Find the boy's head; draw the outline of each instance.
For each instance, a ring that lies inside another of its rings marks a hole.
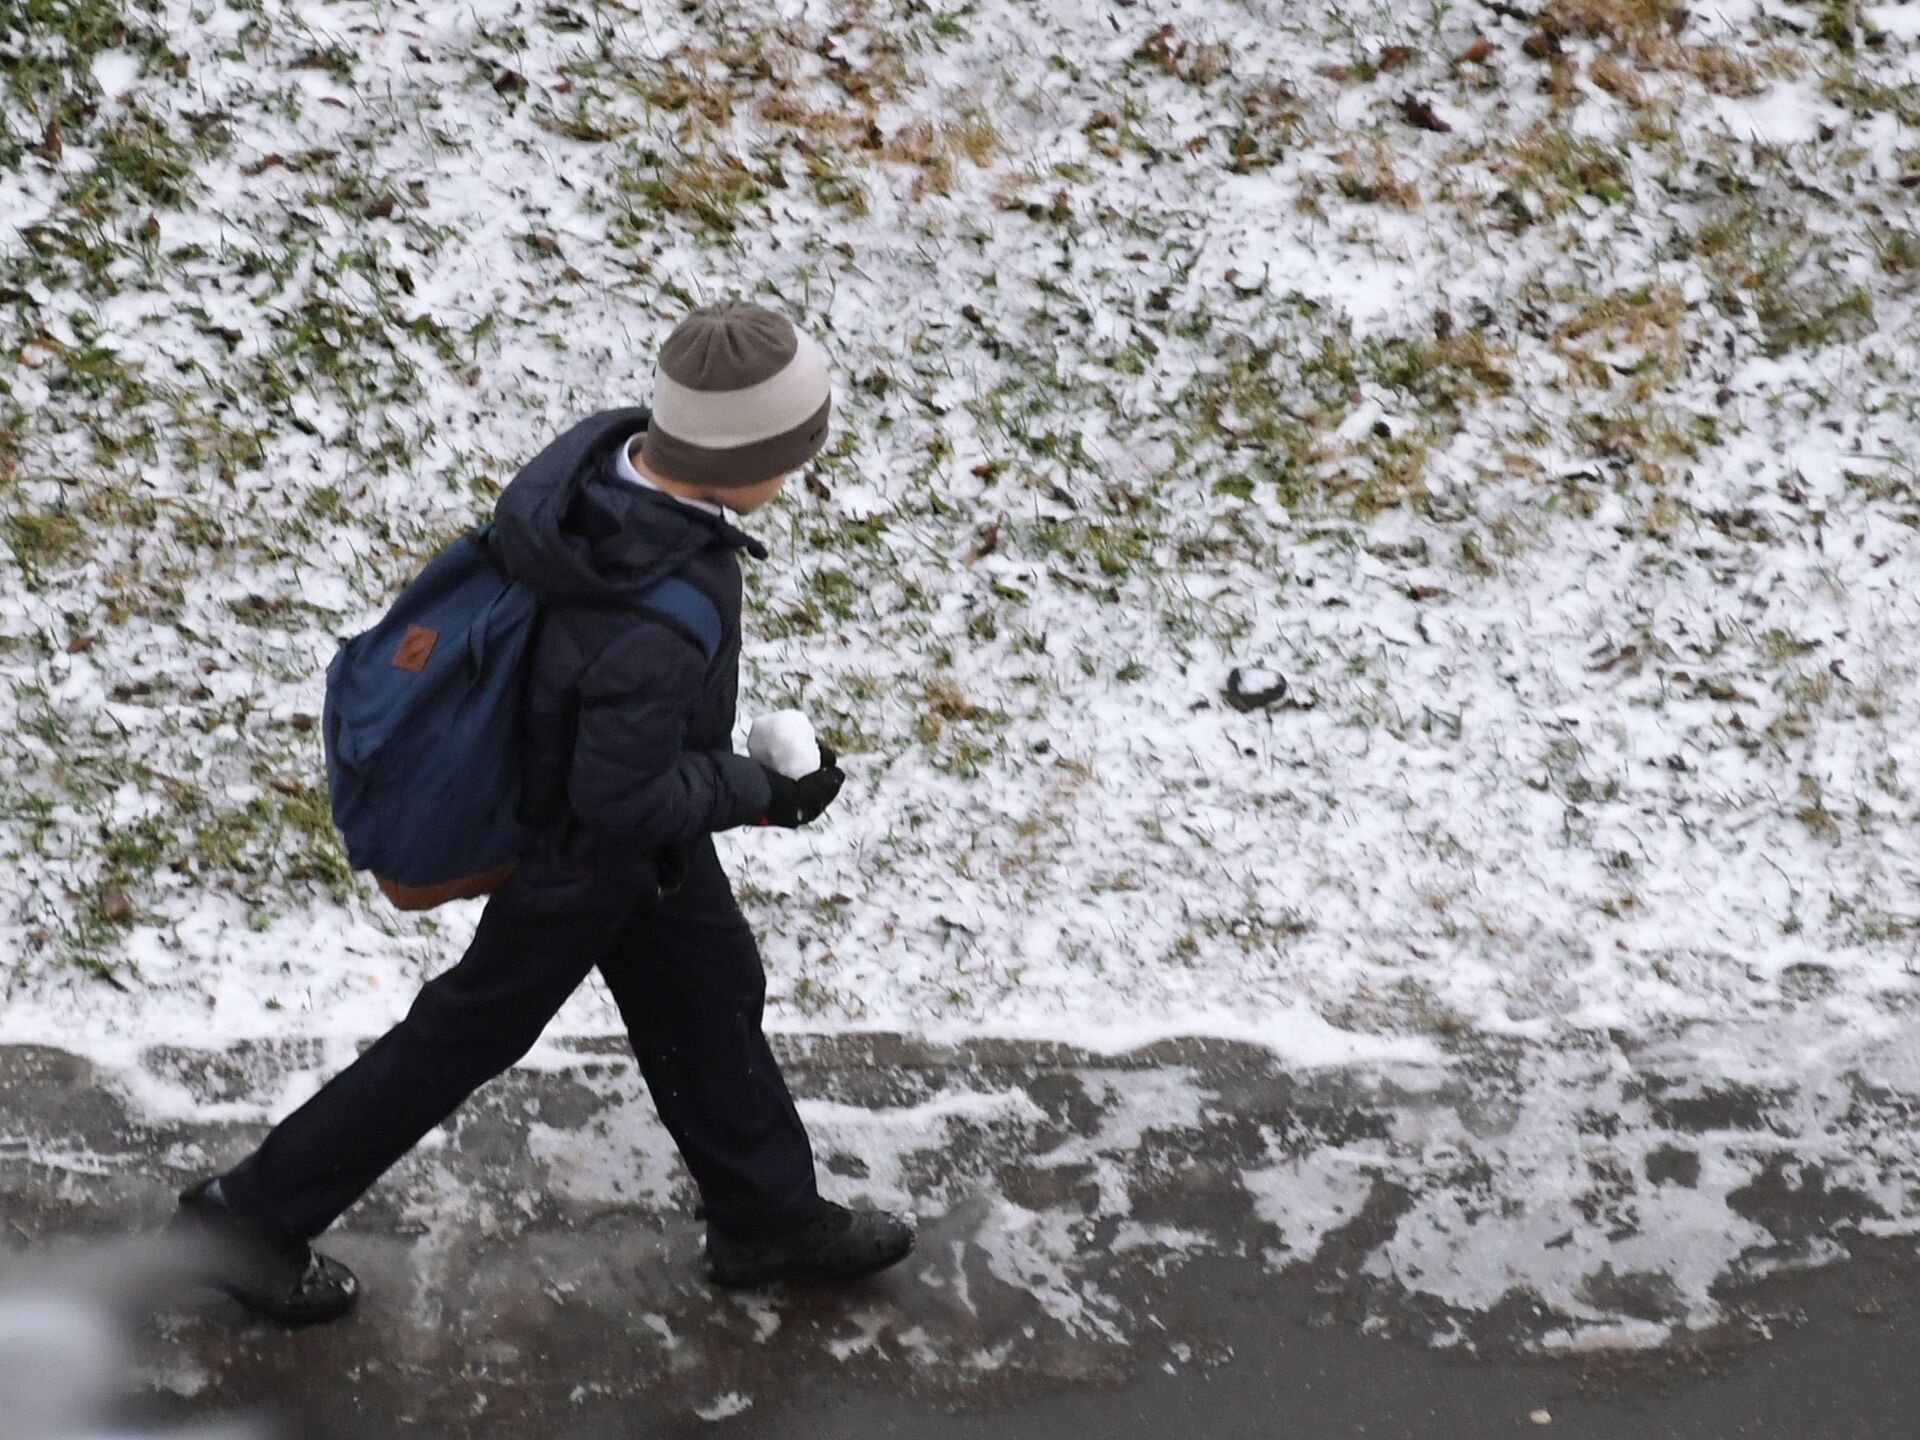
[[[713,500],[744,514],[771,499],[786,476],[806,463],[824,445],[831,406],[831,387],[825,353],[781,315],[755,304],[697,308],[674,329],[659,353],[651,417],[640,450],[644,470],[677,490]]]

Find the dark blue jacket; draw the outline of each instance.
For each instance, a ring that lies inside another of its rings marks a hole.
[[[569,430],[525,466],[499,497],[495,520],[495,551],[508,573],[534,590],[542,602],[526,690],[523,818],[536,829],[537,841],[502,895],[521,908],[562,909],[653,894],[678,883],[688,842],[763,816],[771,791],[761,767],[732,750],[738,683],[742,583],[737,551],[765,558],[765,548],[720,518],[619,478],[614,468],[618,447],[648,422],[647,408],[599,413]],[[723,621],[720,648],[711,667],[698,644],[672,622],[636,608],[636,597],[672,573],[692,583],[710,598]]]

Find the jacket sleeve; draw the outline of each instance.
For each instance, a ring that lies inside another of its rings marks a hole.
[[[568,778],[569,807],[581,825],[603,842],[619,847],[647,848],[694,840],[707,833],[746,824],[764,814],[772,798],[769,784],[758,763],[731,751],[685,749],[685,738],[705,682],[704,660],[698,648],[664,625],[643,621],[609,645],[581,676],[575,748]]]

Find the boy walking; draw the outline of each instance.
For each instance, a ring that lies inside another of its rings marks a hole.
[[[208,1242],[211,1280],[251,1311],[291,1324],[343,1315],[358,1296],[354,1275],[308,1245],[428,1131],[527,1052],[570,993],[597,967],[618,1007],[652,1098],[702,1195],[708,1274],[719,1285],[754,1285],[787,1275],[834,1279],[870,1273],[903,1259],[914,1237],[903,1217],[843,1208],[818,1196],[809,1140],[760,1027],[766,983],[757,947],[714,849],[712,833],[746,824],[797,826],[818,818],[845,779],[824,746],[820,769],[795,781],[733,752],[742,587],[737,552],[768,553],[726,519],[764,506],[825,441],[832,394],[824,353],[780,315],[755,305],[697,309],[676,328],[659,353],[653,407],[603,412],[573,427],[527,465],[500,496],[491,540],[493,559],[542,602],[526,687],[523,815],[537,839],[489,902],[463,960],[427,984],[404,1020],[272,1131],[253,1155],[183,1194],[173,1227]],[[669,575],[696,586],[722,621],[715,659],[673,619],[637,608],[637,599]]]

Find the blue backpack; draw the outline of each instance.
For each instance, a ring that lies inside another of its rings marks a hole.
[[[521,792],[521,698],[539,606],[532,590],[506,576],[493,555],[489,525],[448,546],[404,589],[379,624],[344,642],[328,667],[322,727],[332,811],[353,869],[371,871],[395,905],[413,911],[491,892],[506,880],[532,837],[516,814]],[[710,665],[721,642],[721,618],[703,591],[672,576],[641,595],[637,605],[673,621],[698,641]]]

